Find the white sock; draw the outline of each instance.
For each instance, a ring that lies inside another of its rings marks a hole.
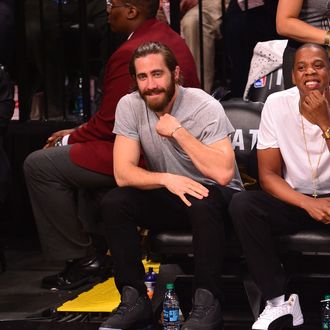
[[[283,295],[279,296],[269,300],[270,303],[274,306],[278,306],[284,303],[285,299],[285,297],[286,296]]]

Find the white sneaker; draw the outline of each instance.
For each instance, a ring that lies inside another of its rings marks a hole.
[[[256,322],[253,324],[252,329],[257,330],[276,330],[281,329],[285,326],[297,326],[303,324],[304,321],[299,302],[298,294],[291,294],[288,300],[282,304],[278,306],[273,306],[268,300],[266,306],[263,312],[259,316]]]

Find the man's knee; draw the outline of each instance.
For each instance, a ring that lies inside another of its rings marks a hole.
[[[231,201],[229,205],[228,211],[234,224],[237,224],[242,221],[249,212],[254,205],[255,205],[255,202],[257,195],[255,194],[259,192],[250,192],[244,191],[234,194]]]
[[[207,198],[200,199],[192,198],[190,199],[191,205],[188,209],[188,213],[190,220],[192,224],[205,226],[207,221],[210,221],[210,223],[216,222],[217,223],[224,221],[224,218],[227,210],[227,203],[219,196],[211,199]]]
[[[107,217],[111,217],[110,214],[114,214],[124,208],[124,209],[135,207],[136,198],[134,198],[135,190],[134,188],[126,187],[118,187],[113,189],[106,193],[102,200],[100,205],[102,214]]]
[[[25,177],[29,177],[33,176],[36,172],[38,172],[40,168],[41,158],[43,158],[43,154],[44,150],[38,150],[29,154],[26,158],[23,165],[23,169],[24,171]]]

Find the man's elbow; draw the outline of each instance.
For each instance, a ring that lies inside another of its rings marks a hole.
[[[128,186],[127,180],[125,180],[125,178],[121,175],[115,172],[114,175],[115,180],[118,187],[123,187]]]
[[[263,191],[268,192],[270,191],[271,182],[268,179],[261,176],[260,175],[259,180],[260,187]]]
[[[228,185],[233,178],[234,176],[234,169],[229,169],[225,171],[223,171],[220,173],[214,178],[216,182],[222,186],[224,186]]]

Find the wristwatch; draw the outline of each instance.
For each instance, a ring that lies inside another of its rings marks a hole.
[[[62,143],[62,137],[60,137],[55,141],[54,146],[57,147],[64,145]]]
[[[330,139],[330,127],[328,127],[324,132],[322,135],[323,138],[326,139]]]

